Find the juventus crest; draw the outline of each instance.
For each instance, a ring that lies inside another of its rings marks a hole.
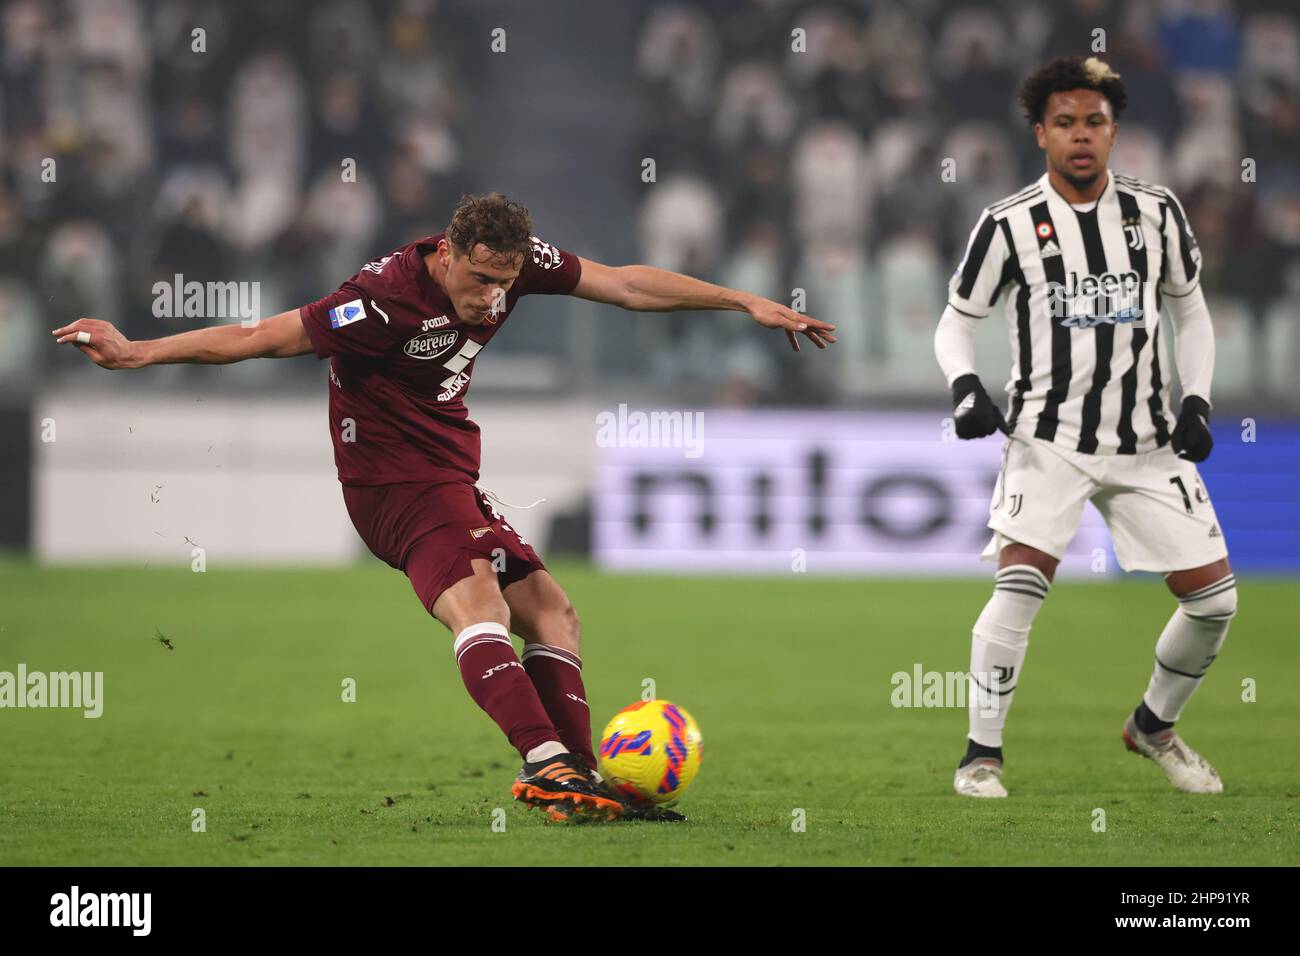
[[[1129,247],[1135,251],[1142,251],[1145,247],[1145,240],[1144,233],[1141,226],[1141,219],[1126,219],[1123,225],[1123,229],[1128,241]]]

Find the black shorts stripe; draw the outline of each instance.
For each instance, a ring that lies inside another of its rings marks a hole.
[[[1072,370],[1071,345],[1071,330],[1061,324],[1058,318],[1051,314],[1050,296],[1045,304],[1052,333],[1052,348],[1051,385],[1046,393],[1044,405],[1038,416],[1034,436],[1047,441],[1054,441],[1058,425],[1059,407],[1067,397]],[[1049,240],[1055,242],[1055,228],[1046,201],[1031,206],[1030,213],[1040,251]],[[1065,274],[1063,256],[1054,254],[1042,260],[1047,282],[1064,286]],[[1045,224],[1050,227],[1049,235],[1045,237],[1039,229]]]
[[[1115,326],[1110,323],[1103,323],[1093,327],[1095,357],[1092,381],[1082,403],[1080,434],[1077,449],[1080,453],[1094,454],[1099,446],[1098,431],[1100,425],[1103,393],[1110,379],[1114,344]],[[1089,275],[1100,276],[1108,271],[1106,257],[1098,220],[1098,206],[1087,212],[1074,211],[1082,234]],[[1108,297],[1098,297],[1097,312],[1103,315],[1114,314],[1114,304],[1108,301]]]

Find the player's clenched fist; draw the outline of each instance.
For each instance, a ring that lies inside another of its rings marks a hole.
[[[73,344],[99,366],[110,369],[122,369],[138,367],[132,342],[124,337],[112,324],[105,321],[88,318],[82,318],[66,326],[53,330],[57,344]]]
[[[1181,412],[1171,438],[1173,450],[1181,458],[1194,462],[1204,462],[1209,456],[1213,446],[1213,439],[1208,426],[1209,407],[1205,400],[1197,396],[1188,396],[1183,400]]]
[[[1005,422],[1000,411],[994,404],[977,376],[972,373],[958,377],[953,384],[954,415],[957,435],[962,439],[972,439],[985,437],[999,430],[1005,431]]]

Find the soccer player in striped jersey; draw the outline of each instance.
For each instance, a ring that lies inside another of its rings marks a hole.
[[[989,511],[992,539],[983,556],[998,563],[994,593],[973,627],[968,745],[954,778],[957,794],[979,797],[1004,797],[1002,732],[1022,670],[1029,632],[1089,499],[1108,523],[1122,569],[1160,572],[1179,604],[1155,644],[1155,663],[1145,694],[1123,726],[1126,747],[1157,762],[1177,789],[1195,793],[1220,793],[1223,785],[1211,765],[1183,742],[1173,727],[1224,642],[1238,600],[1223,535],[1195,463],[1207,459],[1213,445],[1208,423],[1215,338],[1200,284],[1200,254],[1182,206],[1170,190],[1115,173],[1107,167],[1127,93],[1119,76],[1098,58],[1060,57],[1026,79],[1019,98],[1047,160],[1042,178],[984,210],[950,284],[948,302],[935,335],[936,355],[952,389],[957,435],[965,440],[1006,433],[1004,459]],[[1014,351],[1005,418],[974,373],[974,330],[1002,296]],[[1183,399],[1172,422],[1168,372],[1163,366],[1159,316],[1162,303],[1170,314]]]

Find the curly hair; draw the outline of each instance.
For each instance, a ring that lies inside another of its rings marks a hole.
[[[533,229],[532,217],[524,206],[497,192],[484,195],[463,194],[445,231],[446,239],[462,253],[467,253],[480,243],[499,255],[509,258],[527,254]]]
[[[1078,89],[1090,89],[1101,93],[1110,101],[1116,120],[1127,104],[1127,92],[1119,74],[1113,71],[1109,65],[1097,57],[1063,56],[1054,59],[1036,71],[1025,80],[1020,90],[1019,101],[1031,126],[1042,122],[1050,94]]]

